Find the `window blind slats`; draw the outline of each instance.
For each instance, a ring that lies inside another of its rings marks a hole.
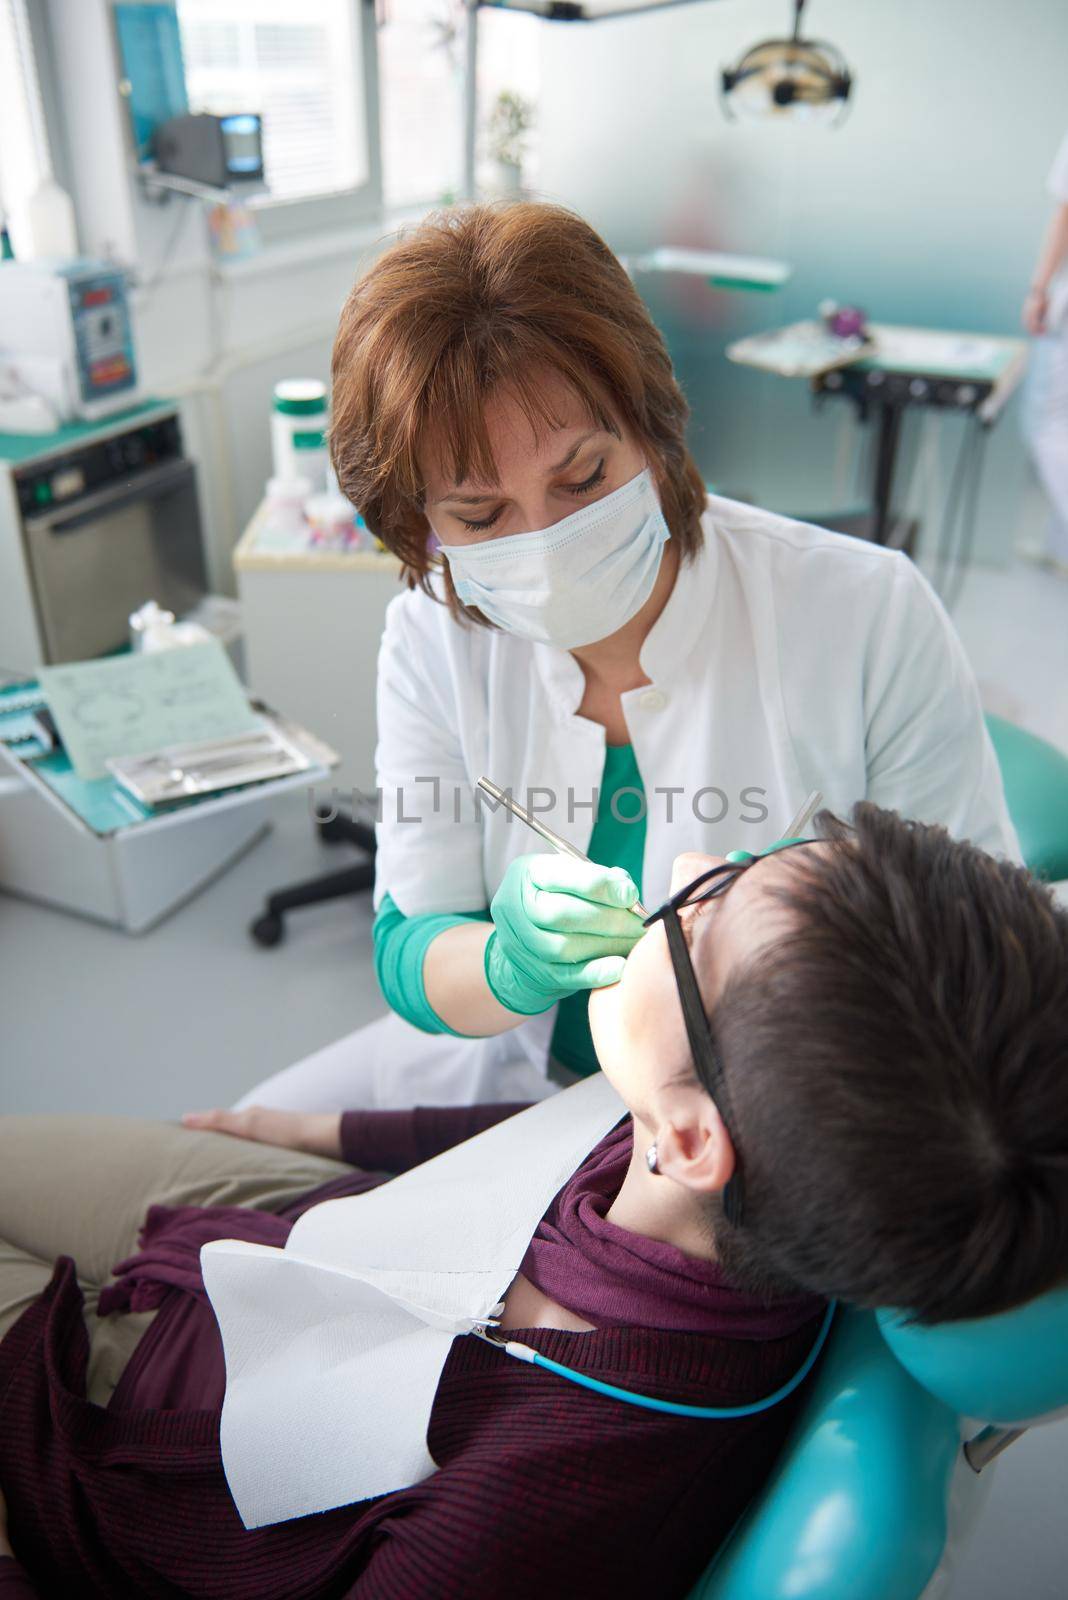
[[[301,0],[299,21],[294,21],[292,0],[178,0],[177,7],[190,109],[213,112],[257,111],[263,116],[265,177],[272,198],[288,199],[356,187],[366,175],[362,109],[363,89],[353,37],[357,8],[352,0]]]

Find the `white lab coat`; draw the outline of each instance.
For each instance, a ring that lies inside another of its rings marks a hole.
[[[682,567],[669,601],[642,646],[641,663],[650,685],[623,694],[622,705],[648,804],[641,898],[651,908],[667,897],[673,857],[686,849],[717,854],[771,844],[813,788],[844,818],[861,797],[946,828],[996,854],[1020,857],[971,670],[942,605],[905,555],[711,495],[703,520],[704,546],[693,563]],[[376,903],[388,892],[406,915],[485,909],[513,857],[542,847],[534,834],[503,810],[476,812],[473,788],[481,774],[506,788],[583,851],[588,847],[605,750],[604,728],[576,714],[585,680],[571,654],[494,630],[458,624],[444,606],[415,590],[397,597],[388,609],[379,662],[377,772],[381,790]],[[399,1020],[376,1024],[316,1057],[327,1078],[342,1080],[359,1057],[362,1099],[328,1098],[328,1104],[399,1105],[542,1093],[554,1010],[494,1039],[473,1041],[421,1035]],[[299,1097],[267,1098],[267,1103],[310,1105],[311,1074],[297,1067],[276,1079]]]

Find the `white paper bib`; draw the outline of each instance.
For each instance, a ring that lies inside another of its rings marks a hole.
[[[210,1242],[200,1251],[204,1282],[222,1334],[227,1376],[221,1423],[221,1448],[226,1477],[242,1522],[249,1529],[359,1501],[410,1485],[434,1471],[425,1436],[440,1375],[453,1338],[490,1315],[512,1281],[548,1205],[587,1154],[627,1111],[606,1077],[599,1072],[366,1194],[322,1203],[298,1219],[283,1249],[230,1240]]]

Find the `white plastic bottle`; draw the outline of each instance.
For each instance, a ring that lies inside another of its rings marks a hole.
[[[267,481],[265,492],[265,511],[262,531],[256,545],[260,549],[286,549],[301,548],[306,541],[307,529],[304,512],[305,503],[312,497],[311,483],[305,478],[287,479],[273,477]]]
[[[312,379],[290,379],[281,381],[274,386],[271,422],[272,454],[274,476],[280,480],[307,479],[313,494],[325,489],[328,458],[324,435],[328,418],[326,386],[320,381]]]
[[[77,236],[74,209],[70,197],[49,174],[44,176],[26,204],[26,211],[32,258],[39,259],[54,257],[68,259],[77,255]]]

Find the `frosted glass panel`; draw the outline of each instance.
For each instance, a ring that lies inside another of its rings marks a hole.
[[[708,4],[589,26],[544,25],[542,33],[541,192],[581,211],[622,252],[678,243],[782,257],[795,267],[791,284],[775,294],[723,293],[694,280],[645,279],[639,284],[664,331],[694,410],[693,444],[700,466],[724,492],[747,492],[773,508],[813,515],[858,498],[853,488],[865,442],[843,402],[812,416],[806,385],[734,368],[722,358],[725,344],[745,333],[814,314],[823,297],[863,305],[874,320],[995,333],[1019,331],[1019,309],[1050,208],[1044,179],[1068,121],[1068,10],[1060,0],[978,8],[969,0],[811,0],[806,32],[838,44],[855,74],[855,104],[844,126],[835,130],[795,123],[728,123],[719,104],[719,70],[760,39],[784,33],[790,9],[785,0],[712,0]],[[981,557],[1003,560],[1022,520],[1036,511],[1014,403],[989,440],[977,544]],[[929,535],[950,480],[961,420],[913,413],[902,450],[902,490],[913,462],[911,501],[924,507]]]

